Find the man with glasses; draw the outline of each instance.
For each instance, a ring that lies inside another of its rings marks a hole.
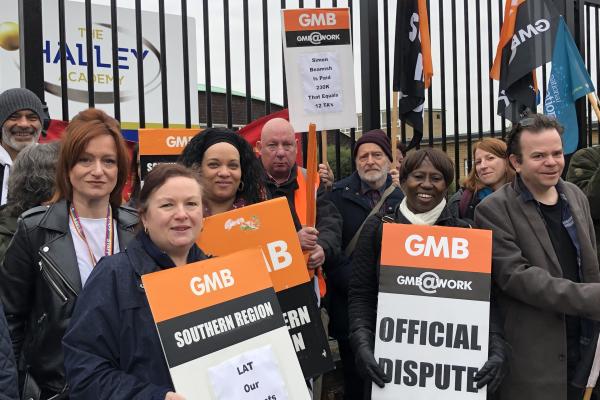
[[[582,398],[583,390],[574,386],[576,380],[585,385],[589,368],[582,368],[582,356],[589,351],[587,344],[594,350],[593,325],[592,320],[600,321],[600,275],[589,204],[584,194],[576,186],[560,179],[565,164],[561,136],[563,129],[556,120],[543,115],[535,115],[521,121],[512,128],[508,144],[508,159],[518,174],[514,182],[501,188],[482,201],[475,210],[475,222],[478,227],[493,230],[493,254],[492,275],[500,308],[504,314],[505,338],[511,346],[510,371],[499,389],[499,398],[503,400],[569,400]]]
[[[294,129],[287,120],[280,118],[272,118],[263,127],[260,140],[256,145],[267,176],[266,186],[271,198],[286,197],[289,205],[303,252],[309,252],[308,269],[319,270],[327,259],[336,255],[339,251],[341,231],[341,219],[335,207],[320,195],[317,199],[316,228],[306,226],[306,190],[312,190],[307,187],[306,170],[296,165],[297,143]],[[322,288],[320,295],[324,295],[324,280],[318,285]]]

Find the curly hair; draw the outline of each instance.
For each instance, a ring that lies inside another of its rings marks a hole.
[[[180,163],[189,168],[197,169],[201,164],[205,153],[208,148],[214,144],[221,142],[225,142],[230,143],[236,147],[240,155],[241,174],[241,185],[242,189],[237,192],[237,198],[243,199],[249,204],[257,203],[266,199],[265,178],[263,167],[250,145],[245,139],[229,129],[221,128],[207,128],[199,133],[191,139],[184,149],[178,161]]]
[[[7,203],[5,211],[10,217],[17,217],[25,211],[36,206],[40,205],[51,198],[54,189],[56,173],[56,167],[60,145],[59,141],[46,144],[41,144],[28,146],[19,153],[15,160],[9,177]]]

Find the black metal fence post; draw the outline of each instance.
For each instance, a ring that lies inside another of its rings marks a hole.
[[[21,86],[29,89],[33,92],[45,103],[44,84],[43,42],[42,15],[42,0],[19,0],[20,58],[20,81]]]
[[[377,1],[360,1],[360,35],[361,57],[361,79],[362,101],[362,126],[363,132],[380,127],[379,70],[378,5]]]

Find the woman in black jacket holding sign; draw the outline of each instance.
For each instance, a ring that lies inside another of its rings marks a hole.
[[[400,175],[400,183],[405,196],[392,215],[374,215],[368,219],[362,231],[353,256],[349,298],[350,340],[355,353],[358,370],[369,383],[366,393],[366,398],[370,398],[370,381],[382,387],[389,381],[374,357],[374,341],[376,321],[379,278],[379,265],[382,237],[382,226],[383,222],[423,225],[430,225],[468,228],[469,224],[452,216],[446,205],[447,192],[454,179],[452,162],[445,153],[433,148],[425,148],[409,154],[404,160]],[[501,324],[494,323],[498,316],[494,310],[490,327],[490,355],[488,361],[477,374],[478,387],[488,386],[488,392],[494,392],[506,372],[507,346],[502,337]]]
[[[76,305],[69,328],[64,338],[65,369],[70,389],[70,399],[118,399],[183,400],[182,396],[175,393],[158,335],[141,279],[142,275],[199,261],[207,258],[195,243],[202,226],[202,202],[201,187],[196,174],[183,166],[175,164],[163,164],[154,168],[146,177],[139,199],[139,214],[143,227],[125,251],[113,256],[103,258],[94,269]]]

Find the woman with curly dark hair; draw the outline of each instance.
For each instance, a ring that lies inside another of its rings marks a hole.
[[[264,173],[261,165],[248,142],[233,131],[222,128],[207,128],[194,137],[186,146],[179,160],[181,164],[198,171],[203,188],[203,200],[204,216],[209,216],[266,200],[266,192],[264,186]]]
[[[49,200],[52,195],[55,182],[55,170],[60,142],[28,146],[20,152],[14,162],[8,184],[9,191],[6,205],[0,208],[0,260],[2,260],[16,229],[18,216],[24,212]]]

